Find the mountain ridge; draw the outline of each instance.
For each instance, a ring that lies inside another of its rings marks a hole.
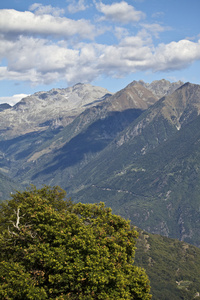
[[[102,89],[93,87],[91,85],[79,84],[69,88],[59,90],[66,96],[66,89],[73,99],[72,91],[76,91],[75,97],[77,100],[77,94],[82,94],[86,98],[84,104],[84,109],[79,115],[74,118],[72,117],[67,125],[62,124],[62,120],[55,122],[56,116],[54,116],[54,124],[52,124],[52,118],[46,115],[43,124],[36,119],[37,125],[27,131],[27,125],[21,121],[22,131],[25,124],[25,132],[21,133],[18,127],[14,130],[12,126],[8,126],[2,121],[4,127],[1,136],[0,150],[3,153],[2,164],[6,169],[6,173],[11,168],[17,170],[9,172],[11,176],[19,176],[19,169],[23,170],[32,169],[40,157],[49,156],[58,150],[84,130],[94,127],[94,133],[90,130],[91,139],[95,138],[95,132],[99,124],[102,129],[98,134],[102,138],[97,138],[97,144],[100,140],[106,145],[121,131],[131,122],[150,106],[156,102],[157,98],[149,91],[140,84],[135,84],[131,86],[129,85],[122,90],[112,95],[108,94],[107,90],[103,89],[103,98],[96,100],[88,99],[88,90],[96,89],[102,93]],[[38,97],[42,103],[49,103],[48,96],[50,94],[50,104],[57,101],[60,96],[57,89],[53,89],[48,92],[39,92],[22,100],[14,106],[14,110],[19,110],[18,114],[23,116],[23,110],[26,103],[30,101],[38,103]],[[1,116],[5,115],[9,125],[9,118],[5,111]],[[37,108],[32,111],[27,114],[36,114]],[[113,126],[114,123],[118,130],[114,129],[110,130]],[[11,137],[9,137],[9,131],[12,132]],[[80,97],[78,102],[83,102]],[[7,163],[6,156],[9,160],[9,164]],[[17,137],[15,132],[17,128]],[[30,110],[27,106],[26,110]],[[169,86],[169,81],[166,85]],[[91,125],[96,123],[96,126]],[[16,119],[14,121],[16,126]],[[13,167],[10,166],[14,163]],[[158,80],[157,84],[160,84]],[[21,162],[22,158],[24,162]],[[32,161],[33,163],[28,163]]]
[[[24,134],[36,131],[42,131],[48,129],[48,127],[56,128],[65,126],[71,122],[78,114],[85,110],[85,106],[92,106],[99,102],[103,101],[111,95],[106,89],[100,87],[96,87],[89,84],[80,84],[80,83],[65,89],[53,89],[48,92],[38,92],[23,99],[8,110],[0,112],[1,121],[0,124],[0,131],[4,139],[6,134],[6,136],[15,137]]]
[[[188,193],[183,194],[187,187],[194,198],[194,207],[188,211],[198,220],[198,213],[195,207],[198,202],[198,167],[196,162],[192,162],[192,156],[198,161],[198,155],[187,147],[187,141],[198,144],[198,134],[194,130],[198,123],[198,117],[200,109],[200,86],[189,83],[184,84],[176,89],[172,94],[168,93],[159,100],[140,83],[135,83],[126,87],[122,90],[91,106],[87,106],[68,125],[57,127],[47,126],[47,130],[31,132],[14,138],[0,141],[0,151],[2,155],[0,160],[1,168],[8,175],[13,178],[17,178],[24,186],[30,183],[38,185],[46,184],[55,185],[61,185],[75,201],[105,201],[107,205],[113,207],[115,212],[131,219],[133,223],[145,230],[185,240],[198,246],[200,242],[195,236],[195,229],[187,217],[186,208],[188,200],[184,198]],[[185,158],[180,158],[176,152],[176,147],[181,154],[184,149]],[[190,191],[190,184],[195,185],[194,192]],[[184,200],[177,200],[178,206],[174,203],[176,196]],[[176,145],[176,138],[180,144],[179,149]],[[193,140],[187,132],[192,132]],[[174,157],[169,153],[173,149]],[[162,161],[166,161],[168,163],[163,166]],[[165,211],[170,215],[166,219]],[[190,225],[184,225],[184,220]],[[182,169],[185,164],[187,169]],[[195,172],[189,171],[194,168]]]
[[[129,85],[131,86],[137,84],[139,84],[143,86],[153,93],[159,99],[163,97],[164,96],[171,94],[177,89],[185,83],[181,81],[180,80],[175,82],[171,82],[167,80],[163,79],[160,80],[156,80],[151,82],[152,83],[147,83],[142,80],[136,81],[131,82]]]
[[[159,204],[161,191],[156,191],[156,186],[159,182],[156,168],[154,172],[151,165],[152,159],[148,153],[153,153],[162,146],[164,150],[169,149],[159,159],[154,165],[155,169],[165,158],[170,159],[168,163],[173,169],[173,164],[174,156],[170,156],[171,146],[172,141],[174,145],[174,155],[177,155],[176,150],[176,138],[178,138],[181,145],[190,141],[190,133],[185,141],[186,130],[193,132],[196,128],[198,121],[198,114],[200,95],[200,86],[196,85],[188,84],[174,92],[175,103],[179,100],[180,107],[176,106],[176,111],[171,104],[172,95],[161,99],[142,114],[120,134],[116,138],[98,157],[82,170],[74,180],[72,195],[77,199],[84,201],[83,194],[87,201],[95,200],[100,201],[99,196],[102,196],[108,206],[112,206],[116,213],[120,213],[131,219],[133,223],[150,232],[162,234],[190,242],[195,242],[195,245],[200,246],[200,242],[196,236],[195,225],[192,225],[192,219],[186,221],[191,225],[184,226],[183,215],[187,220],[187,214],[180,201],[180,206],[175,209],[173,217],[177,215],[179,224],[173,223],[174,229],[165,221],[165,212],[167,207]],[[162,193],[162,197],[170,202],[171,198],[175,204],[177,191],[184,200],[183,204],[187,206],[187,199],[184,198],[184,192],[183,183],[187,186],[185,182],[184,176],[191,176],[190,173],[183,172],[182,182],[176,192],[176,181],[181,176],[177,173],[171,172],[173,176],[166,176],[165,173],[161,183],[165,189]],[[167,178],[175,180],[175,185],[168,188],[165,182]],[[197,206],[198,204],[198,185],[193,192]],[[192,214],[195,214],[198,221],[198,209],[194,207]],[[148,164],[148,173],[143,164],[145,157]],[[152,214],[150,208],[154,200],[154,210],[158,212]],[[131,204],[139,214],[134,215],[133,209],[127,208]],[[193,143],[198,142],[198,133],[194,137]],[[183,162],[180,161],[179,165],[175,165],[181,170]],[[154,186],[152,191],[148,189],[149,183]],[[155,173],[154,179],[155,183],[151,180],[152,172]],[[193,98],[189,96],[186,102],[185,95],[191,94]],[[143,208],[136,208],[140,201]],[[163,172],[164,166],[160,165],[160,172]],[[148,220],[151,214],[151,227]],[[190,161],[188,168],[193,169]],[[159,206],[163,208],[163,212],[159,211]],[[198,168],[194,167],[198,175],[199,173]],[[135,183],[143,182],[143,186]],[[193,93],[187,93],[193,88]],[[190,148],[184,146],[185,151]],[[157,224],[152,219],[157,219]],[[181,122],[181,128],[177,127]],[[184,210],[183,214],[178,211]],[[176,119],[170,117],[175,115]],[[184,118],[187,114],[188,118]]]
[[[135,260],[136,264],[146,269],[151,281],[153,299],[199,299],[200,292],[199,288],[200,276],[199,272],[200,258],[200,170],[199,166],[200,156],[200,85],[179,82],[170,87],[163,79],[151,86],[155,91],[149,90],[141,83],[133,82],[122,90],[112,95],[106,94],[101,98],[90,100],[86,98],[80,112],[67,123],[62,123],[53,124],[49,115],[40,126],[34,126],[30,132],[22,131],[9,136],[7,126],[3,127],[0,142],[0,200],[9,197],[8,190],[19,189],[26,187],[31,183],[39,187],[43,185],[59,185],[67,191],[67,195],[75,202],[105,202],[106,206],[111,207],[114,213],[130,220],[139,232]],[[48,96],[39,91],[38,95],[43,97],[39,100],[48,102]],[[22,103],[17,105],[19,115],[23,110],[23,99]],[[3,112],[6,116],[10,108]],[[16,180],[17,186],[13,182],[12,178]]]

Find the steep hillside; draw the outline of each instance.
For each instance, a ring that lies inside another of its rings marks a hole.
[[[122,132],[117,137],[98,157],[89,164],[65,187],[77,200],[89,202],[105,201],[107,205],[112,207],[115,212],[131,219],[133,223],[145,230],[186,241],[200,246],[200,238],[198,233],[200,229],[199,214],[200,199],[199,186],[200,175],[199,168],[200,149],[199,144],[200,137],[199,133],[200,119],[198,115],[200,104],[200,85],[185,84],[171,95],[163,98],[141,115]]]
[[[168,299],[179,300],[183,300],[200,299],[200,249],[191,245],[172,239],[157,235],[153,235],[143,231],[139,231],[140,235],[136,245],[137,247],[135,259],[135,264],[144,267],[150,279],[151,285],[152,300],[164,300]]]
[[[0,173],[0,203],[2,200],[6,200],[10,199],[10,195],[11,193],[21,189],[21,186],[17,183],[12,180],[6,176],[1,172]]]

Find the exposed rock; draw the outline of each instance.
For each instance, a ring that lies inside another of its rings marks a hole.
[[[64,89],[53,89],[48,92],[38,92],[23,99],[12,107],[11,109],[1,112],[0,119],[0,131],[6,131],[1,134],[8,137],[11,136],[19,136],[19,135],[36,131],[41,131],[46,129],[50,126],[52,127],[65,126],[71,122],[72,122],[75,117],[89,107],[91,107],[104,100],[111,95],[106,89],[100,87],[96,87],[89,84],[76,84],[75,86]]]
[[[6,103],[2,103],[1,105],[0,103],[0,112],[10,108],[12,107],[10,105]]]
[[[177,89],[185,83],[181,81],[173,82],[171,83],[170,81],[163,79],[162,80],[158,80],[154,81],[151,83],[146,83],[142,80],[136,81],[134,81],[128,85],[130,86],[139,84],[143,86],[150,91],[159,99],[163,97],[164,96],[171,94]]]

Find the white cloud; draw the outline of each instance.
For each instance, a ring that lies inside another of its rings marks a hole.
[[[113,3],[110,5],[103,4],[102,2],[96,3],[96,7],[98,11],[104,14],[104,17],[101,18],[101,20],[108,20],[113,22],[117,22],[121,23],[126,24],[140,21],[143,17],[144,19],[145,15],[143,12],[135,10],[135,8],[124,1],[120,2],[117,2]]]
[[[58,79],[63,73],[68,72],[68,68],[77,63],[79,56],[79,50],[63,47],[56,44],[49,44],[47,40],[41,39],[37,39],[25,37],[20,37],[18,40],[8,44],[9,45],[4,45],[4,40],[0,40],[0,49],[4,49],[4,53],[1,53],[2,56],[6,57],[8,63],[7,67],[0,67],[0,79],[5,78],[15,80],[22,80],[29,81],[33,84],[48,83]]]
[[[145,45],[149,44],[149,43],[139,34],[135,36],[128,36],[123,39],[120,43],[120,46],[124,47],[128,47],[134,49],[139,49]]]
[[[165,15],[164,12],[159,12],[161,11],[157,12],[156,12],[152,14],[152,18],[160,18],[164,16]]]
[[[153,63],[153,67],[155,71],[159,71],[176,70],[184,68],[196,60],[200,60],[200,41],[197,42],[199,43],[192,42],[188,40],[181,40],[177,42],[172,42],[168,44],[160,44],[156,50],[155,49],[154,60],[151,62]]]
[[[155,48],[152,44],[148,44],[148,41],[144,40],[142,36],[139,35],[135,36],[127,36],[117,44],[112,46],[95,43],[84,43],[76,44],[75,49],[68,48],[65,42],[58,44],[49,44],[47,40],[38,39],[26,37],[20,37],[19,41],[7,42],[1,41],[0,46],[2,56],[6,57],[9,65],[0,67],[0,80],[6,79],[19,81],[18,80],[30,82],[32,85],[47,84],[65,79],[70,84],[74,84],[78,82],[90,82],[102,75],[117,77],[122,77],[128,74],[140,71],[146,71],[150,70],[154,72],[160,71],[177,70],[184,68],[189,64],[196,60],[200,60],[200,42],[197,43],[186,40],[182,40],[178,42],[173,42],[169,44],[161,44]]]
[[[153,44],[153,36],[157,37],[162,31],[171,29],[157,24],[142,24],[137,34],[131,35],[128,26],[111,26],[113,30],[108,34],[117,42],[111,46],[106,44],[95,42],[95,36],[99,35],[108,29],[107,22],[98,28],[85,20],[74,20],[58,16],[61,12],[57,9],[57,17],[55,14],[56,10],[50,6],[43,6],[36,2],[31,8],[36,13],[28,12],[21,12],[14,10],[0,10],[0,60],[4,60],[0,69],[0,80],[6,80],[25,81],[35,85],[48,84],[65,79],[70,85],[79,82],[90,82],[103,75],[117,77],[122,77],[128,74],[140,71],[159,71],[178,70],[184,68],[189,64],[196,60],[200,60],[200,42],[184,40],[167,44],[161,44],[156,47]],[[145,15],[141,12],[135,10],[133,6],[129,5],[124,1],[107,5],[100,2],[96,3],[97,9],[104,14],[104,19],[123,23],[142,20],[140,19]],[[92,38],[88,43],[84,42],[84,38]],[[51,40],[51,36],[56,36],[59,40]],[[82,6],[84,2],[79,1],[75,4]],[[115,35],[118,39],[114,38],[111,34]]]
[[[114,32],[115,36],[119,39],[117,40],[120,40],[125,37],[129,35],[129,33],[128,29],[127,29],[123,27],[115,27]]]
[[[0,104],[5,103],[7,103],[11,105],[12,106],[14,105],[22,99],[30,95],[24,94],[17,94],[9,97],[0,97]]]
[[[168,26],[162,26],[159,24],[155,23],[153,24],[141,24],[141,25],[143,28],[144,29],[148,32],[149,32],[155,36],[157,38],[159,37],[159,33],[170,30],[172,29]]]
[[[77,12],[86,10],[89,6],[87,5],[86,4],[84,0],[79,0],[78,2],[74,0],[73,1],[69,1],[70,3],[67,8],[70,13],[77,13]]]
[[[138,41],[133,39],[133,44],[130,43],[118,45],[117,47],[113,46],[107,46],[104,52],[100,58],[99,66],[104,69],[106,74],[115,77],[122,77],[125,75],[148,68],[149,63],[151,62],[152,55],[151,48],[140,45],[136,46]]]
[[[13,35],[33,35],[52,36],[59,37],[70,38],[75,35],[82,38],[93,39],[95,35],[95,28],[89,21],[85,20],[74,20],[63,17],[55,17],[51,15],[36,15],[29,11],[23,12],[18,11],[11,9],[6,9],[4,10],[0,10],[0,33],[4,34]]]
[[[50,14],[54,16],[54,17],[58,17],[64,14],[65,12],[65,10],[63,9],[61,9],[57,7],[53,7],[50,5],[44,6],[40,3],[35,3],[33,4],[29,7],[30,12],[31,11],[35,11],[33,12],[37,15]]]

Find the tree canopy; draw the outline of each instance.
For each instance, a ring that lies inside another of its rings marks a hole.
[[[17,192],[13,195],[11,200],[2,203],[0,209],[0,299],[61,299],[104,299],[151,299],[149,280],[144,270],[134,265],[135,244],[138,234],[136,230],[131,227],[129,222],[121,217],[113,214],[110,208],[106,208],[103,203],[97,204],[75,204],[65,198],[65,192],[60,188],[46,186],[40,189],[32,187],[22,192]]]

